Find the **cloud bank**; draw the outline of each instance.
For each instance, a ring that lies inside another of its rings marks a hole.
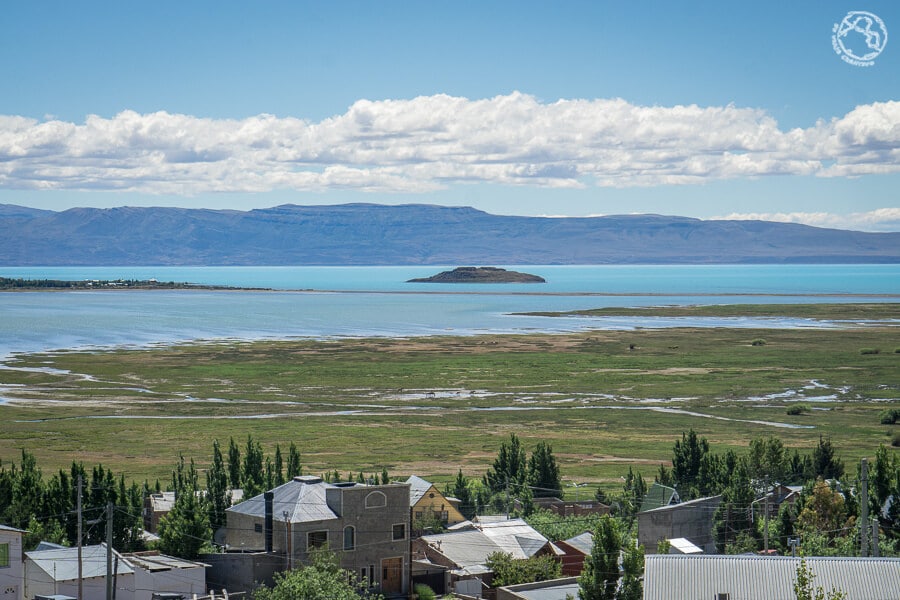
[[[842,215],[827,213],[792,212],[788,213],[734,213],[724,216],[712,217],[708,220],[724,219],[729,220],[757,220],[803,224],[826,228],[830,228],[877,232],[877,231],[890,232],[900,231],[900,208],[880,208],[872,211]]]
[[[571,100],[543,103],[528,94],[514,93],[480,100],[438,95],[402,100],[358,101],[343,114],[317,122],[263,115],[238,120],[202,118],[164,112],[140,114],[127,110],[109,119],[90,115],[83,124],[54,120],[41,121],[17,116],[0,116],[0,188],[19,189],[111,190],[187,196],[213,192],[316,191],[339,189],[386,192],[426,192],[468,182],[560,188],[655,186],[774,175],[807,175],[843,177],[900,172],[900,101],[861,105],[844,116],[803,129],[782,130],[764,111],[737,107],[639,106],[620,99]]]

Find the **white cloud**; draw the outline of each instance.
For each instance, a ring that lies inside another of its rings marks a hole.
[[[127,110],[109,119],[90,115],[83,124],[0,115],[0,187],[24,189],[114,190],[187,195],[223,191],[253,192],[280,189],[319,191],[338,188],[386,192],[421,192],[444,188],[456,183],[479,182],[548,187],[620,187],[691,184],[710,180],[782,175],[841,177],[900,172],[900,101],[859,106],[843,117],[821,122],[809,128],[783,131],[765,111],[737,107],[637,106],[620,99],[570,100],[544,103],[522,93],[477,100],[439,95],[404,100],[358,101],[343,114],[318,122],[262,115],[239,120],[211,119],[163,112],[140,114]]]
[[[851,230],[877,232],[894,232],[900,230],[900,208],[882,208],[871,211],[844,215],[829,213],[811,213],[803,212],[781,213],[733,213],[725,216],[711,217],[710,220],[757,220],[804,224],[818,227]]]

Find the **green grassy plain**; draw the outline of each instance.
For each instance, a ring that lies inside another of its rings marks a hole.
[[[245,441],[250,434],[270,453],[278,442],[284,451],[292,440],[299,447],[306,472],[333,470],[417,474],[443,482],[461,469],[470,476],[482,473],[492,461],[502,440],[514,431],[530,450],[540,439],[550,442],[567,481],[600,483],[614,489],[630,465],[651,479],[659,464],[669,461],[674,440],[691,427],[708,438],[714,451],[743,450],[754,436],[775,435],[791,448],[812,449],[820,435],[830,437],[847,464],[872,454],[898,427],[879,425],[879,412],[900,400],[900,334],[895,323],[883,322],[860,327],[820,329],[779,329],[697,328],[591,332],[575,334],[227,343],[150,349],[25,355],[11,367],[48,367],[68,372],[0,370],[6,404],[0,405],[0,461],[17,461],[22,447],[34,453],[45,471],[69,465],[74,460],[102,464],[135,480],[166,478],[181,452],[203,468],[209,463],[213,439]],[[898,318],[898,304],[867,305],[798,305],[765,314],[854,320]],[[705,307],[720,316],[756,315],[771,308]],[[790,417],[785,409],[801,395],[814,410]],[[861,354],[863,348],[879,349],[877,354]]]

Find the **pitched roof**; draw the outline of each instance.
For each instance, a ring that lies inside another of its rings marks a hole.
[[[472,567],[484,564],[490,554],[505,551],[487,536],[479,530],[469,530],[451,533],[423,536],[420,539],[449,559],[460,568]]]
[[[563,541],[573,548],[586,555],[590,555],[593,547],[593,537],[591,532],[585,532]]]
[[[793,586],[801,559],[790,557],[764,557],[748,555],[647,555],[645,559],[644,600],[669,600],[673,598],[714,598],[721,593],[730,593],[732,598],[765,598],[769,600],[789,600],[795,598]],[[900,584],[900,558],[860,558],[814,557],[806,559],[807,566],[815,574],[814,587],[822,586],[827,592],[833,588],[844,592],[848,600],[896,600]]]
[[[75,546],[71,548],[26,552],[24,556],[56,581],[70,581],[78,578],[78,550]],[[105,544],[82,547],[82,574],[83,578],[104,577],[106,573],[107,550]],[[117,564],[116,575],[130,574],[134,572],[126,560],[114,550],[114,554],[120,558],[113,562]]]
[[[480,530],[505,552],[510,554],[517,559],[525,559],[535,555],[539,551],[548,544],[548,540],[524,521],[522,518],[477,523],[476,527]]]
[[[413,475],[406,480],[406,483],[410,484],[410,506],[413,507],[428,491],[432,486],[433,484],[417,476]]]
[[[299,523],[337,519],[338,515],[329,508],[326,501],[326,489],[338,487],[324,482],[320,477],[301,476],[273,489],[273,520],[282,522]],[[265,517],[265,505],[264,494],[260,494],[227,509],[227,512],[253,516],[261,518]],[[289,513],[286,519],[284,512]]]
[[[704,504],[709,503],[718,505],[722,498],[722,495],[717,495],[694,499],[689,501],[672,504],[668,504],[650,509],[640,511],[640,513],[654,512],[661,513],[659,512],[682,510],[694,508]]]
[[[680,499],[678,497],[677,491],[673,488],[654,482],[647,491],[641,503],[641,512],[645,512],[651,510],[671,504],[673,501],[677,503]]]
[[[16,533],[28,533],[24,530],[18,529],[13,527],[4,525],[0,525],[0,531]]]

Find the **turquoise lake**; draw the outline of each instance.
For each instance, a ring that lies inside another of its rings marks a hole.
[[[502,333],[553,332],[644,327],[703,326],[758,327],[822,327],[830,324],[799,319],[552,318],[519,316],[510,313],[530,311],[562,311],[613,306],[640,306],[702,304],[839,302],[897,302],[900,297],[900,265],[528,266],[504,266],[543,276],[547,284],[408,284],[407,279],[431,275],[446,268],[432,266],[388,267],[0,267],[0,276],[33,279],[152,279],[224,286],[269,288],[273,291],[108,291],[0,293],[0,354],[59,349],[145,346],[193,341],[379,336],[470,335],[489,332]]]

